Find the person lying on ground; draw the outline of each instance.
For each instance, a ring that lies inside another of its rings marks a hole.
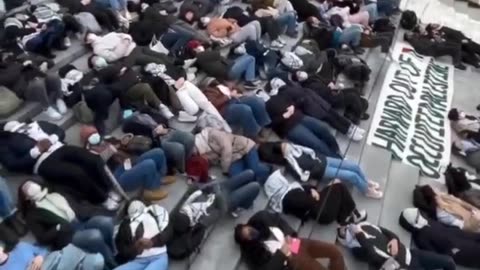
[[[476,268],[480,267],[480,263],[478,260],[478,249],[480,238],[480,234],[476,233],[466,232],[455,227],[446,226],[434,220],[430,219],[417,208],[407,208],[401,212],[399,222],[404,229],[412,233],[412,238],[416,246],[423,250],[445,255],[449,260],[443,259],[447,262],[450,261],[450,268],[443,269],[455,269],[455,263],[462,266]]]
[[[256,140],[262,129],[264,129],[272,122],[266,110],[265,102],[260,98],[254,95],[244,95],[245,89],[239,85],[232,83],[226,83],[222,84],[213,78],[209,78],[205,86],[202,91],[208,99],[222,115],[229,125],[233,128],[240,128],[244,136]]]
[[[321,181],[325,179],[329,181],[338,179],[345,183],[352,184],[368,197],[379,199],[383,196],[379,183],[367,179],[362,169],[356,163],[346,160],[328,157],[317,153],[312,149],[291,143],[287,142],[266,142],[259,145],[259,155],[261,160],[270,163],[283,166],[287,166],[288,170],[293,172],[296,178],[302,182],[306,182],[312,180]]]
[[[260,211],[250,218],[246,224],[239,224],[235,227],[234,234],[235,241],[240,247],[243,256],[246,260],[251,269],[282,270],[280,269],[297,270],[322,270],[326,268],[316,259],[325,258],[329,259],[329,265],[328,269],[335,270],[342,270],[346,269],[345,263],[342,254],[335,244],[328,243],[316,240],[301,238],[297,238],[297,233],[276,213],[271,213],[267,211]]]
[[[342,226],[338,228],[337,239],[340,244],[351,250],[356,258],[365,262],[378,269],[387,269],[432,270],[436,269],[449,270],[453,270],[456,268],[450,257],[418,249],[411,249],[405,246],[394,233],[387,229],[370,223],[365,221],[358,224],[350,224],[346,226]]]
[[[113,138],[102,138],[95,128],[91,126],[84,126],[80,132],[80,138],[87,149],[96,154],[100,155],[109,167],[118,182],[126,192],[132,192],[141,189],[143,193],[143,198],[147,201],[158,201],[163,199],[169,194],[161,185],[168,185],[175,182],[175,177],[166,177],[167,169],[167,164],[164,152],[161,148],[154,148],[147,151],[138,156],[128,151],[128,147],[124,146],[121,141]]]
[[[456,43],[428,37],[428,36],[417,33],[408,32],[404,34],[404,40],[408,42],[413,48],[417,52],[423,55],[433,57],[448,56],[452,56],[452,63],[456,68],[461,70],[465,70],[466,68],[462,63],[462,48],[461,44]]]
[[[62,141],[65,135],[61,128],[53,124],[42,122],[23,123],[16,121],[9,121],[3,125],[1,134],[0,161],[8,170],[39,175],[52,185],[64,187],[73,195],[80,200],[86,200],[94,204],[102,204],[109,210],[118,208],[120,197],[117,193],[113,191],[112,181],[106,170],[105,164],[100,157],[83,148],[64,144]]]
[[[428,185],[424,185],[422,186],[417,186],[413,193],[414,205],[425,212],[431,217],[448,226],[452,226],[466,231],[475,232],[480,232],[480,210],[476,207],[465,201],[452,195],[437,190]]]
[[[85,220],[79,220],[76,213],[62,194],[49,192],[48,189],[33,181],[28,180],[18,187],[18,207],[38,243],[54,250],[61,250],[69,244],[72,244],[88,252],[99,253],[103,256],[105,263],[108,267],[115,267],[116,264],[113,253],[113,231],[114,229],[113,218],[105,216],[95,216]]]
[[[101,254],[87,253],[84,251],[71,244],[68,245],[61,250],[50,252],[44,248],[38,247],[26,242],[20,242],[12,251],[8,252],[5,251],[0,248],[0,270],[22,269],[41,270],[71,269],[82,270],[104,270],[104,260]]]
[[[310,220],[314,220],[320,224],[329,224],[336,221],[339,225],[343,225],[351,223],[358,223],[367,219],[367,212],[364,210],[358,210],[354,201],[347,187],[339,180],[335,180],[331,182],[320,191],[314,186],[306,184],[302,186],[297,182],[289,182],[279,169],[269,176],[264,186],[265,192],[268,198],[269,207],[278,213],[283,213],[295,216],[303,222]]]
[[[248,169],[254,170],[257,181],[262,184],[264,183],[271,171],[271,168],[264,163],[260,162],[256,145],[254,141],[246,137],[232,134],[211,128],[205,128],[195,135],[195,148],[194,153],[205,156],[211,164],[220,164],[223,173],[230,176],[235,176]]]
[[[137,135],[142,135],[151,138],[154,143],[154,145],[163,149],[167,158],[168,170],[166,175],[172,175],[175,170],[181,173],[185,173],[186,167],[186,162],[193,153],[194,149],[194,136],[192,133],[175,129],[169,126],[167,122],[158,121],[159,117],[155,117],[151,114],[147,114],[139,112],[126,111],[124,114],[124,121],[122,125],[122,130],[127,133],[131,133]]]

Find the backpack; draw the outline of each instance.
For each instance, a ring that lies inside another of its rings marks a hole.
[[[187,231],[181,234],[175,235],[171,238],[167,244],[167,252],[170,259],[176,260],[180,260],[184,259],[188,257],[197,250],[198,250],[203,240],[205,235],[206,229],[204,225],[200,223],[198,223]]]
[[[413,30],[417,25],[417,16],[415,12],[410,10],[407,10],[403,12],[401,16],[400,23],[401,27],[407,30]]]
[[[394,32],[396,28],[394,24],[387,18],[380,18],[374,22],[373,31],[376,32]]]
[[[82,94],[81,100],[72,107],[72,110],[75,118],[80,122],[86,124],[90,124],[94,122],[94,113],[88,106]]]
[[[19,107],[23,102],[22,100],[17,97],[15,93],[12,92],[12,91],[5,87],[0,86],[0,116],[7,116],[9,115],[19,108]]]
[[[130,133],[129,134],[125,134],[121,139],[121,149],[129,153],[140,155],[152,149],[153,143],[152,139],[148,137],[141,135],[134,135]]]

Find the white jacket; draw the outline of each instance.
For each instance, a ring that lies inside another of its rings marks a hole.
[[[290,183],[281,172],[280,170],[277,170],[269,176],[264,185],[264,190],[266,194],[268,199],[268,203],[269,207],[276,212],[281,213],[283,210],[283,199],[288,192],[294,189],[303,189],[301,185],[297,182]]]
[[[303,170],[300,166],[297,161],[297,157],[298,158],[303,154],[309,155],[312,159],[317,159],[318,157],[316,155],[315,151],[309,148],[298,145],[292,143],[288,143],[286,148],[285,150],[284,157],[288,162],[289,164],[299,176],[301,181],[305,182],[309,180],[310,176],[310,171]]]
[[[92,46],[94,54],[102,57],[108,62],[113,62],[118,60],[129,55],[135,49],[136,45],[131,36],[127,34],[111,32],[93,41]]]

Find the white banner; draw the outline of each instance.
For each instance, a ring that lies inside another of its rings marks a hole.
[[[440,176],[442,168],[448,165],[450,158],[450,127],[447,117],[453,97],[453,80],[454,66],[436,62],[433,58],[419,55],[407,44],[399,42],[395,45],[393,57],[397,62],[391,64],[387,73],[379,98],[367,141],[368,145],[373,145],[387,149],[392,152],[394,158],[410,165],[419,167],[423,175],[435,178]]]

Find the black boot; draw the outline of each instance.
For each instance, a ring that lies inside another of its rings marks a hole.
[[[15,212],[15,213],[7,218],[4,222],[6,226],[7,226],[11,229],[20,237],[21,237],[25,236],[28,231],[27,227],[24,221],[18,212]]]
[[[0,241],[4,243],[5,247],[5,251],[8,252],[15,248],[19,240],[17,234],[4,223],[0,223]]]

